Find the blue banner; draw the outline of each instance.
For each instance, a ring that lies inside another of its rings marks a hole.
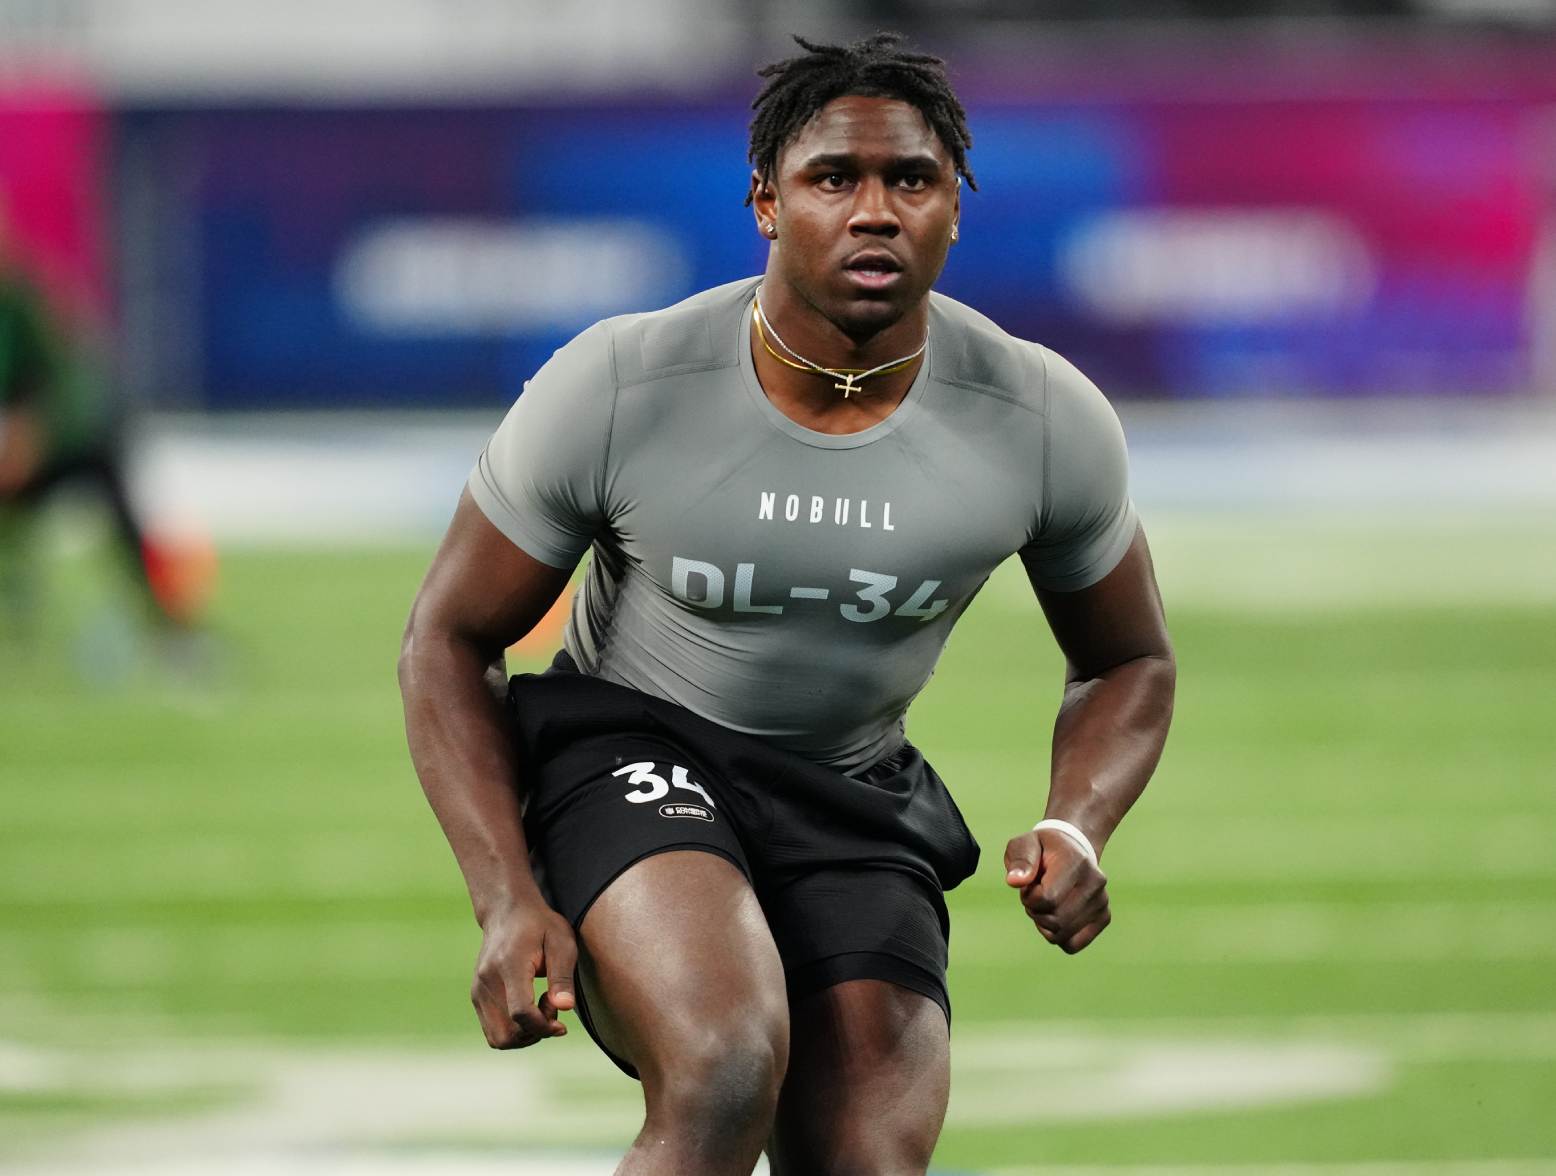
[[[139,110],[120,119],[121,183],[137,185],[124,248],[127,291],[152,291],[176,344],[148,350],[167,371],[142,376],[150,388],[189,385],[196,402],[212,408],[445,406],[506,403],[558,345],[602,316],[665,306],[694,291],[761,270],[766,250],[745,207],[747,110],[737,101],[515,109]],[[980,191],[964,193],[963,232],[939,288],[1073,359],[1112,394],[1178,397],[1498,393],[1527,387],[1535,344],[1551,330],[1534,275],[1537,243],[1553,207],[1527,146],[1537,104],[1415,98],[1382,105],[1344,98],[1259,104],[1151,101],[1013,102],[971,111]]]

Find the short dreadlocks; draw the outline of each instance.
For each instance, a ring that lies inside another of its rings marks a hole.
[[[750,127],[749,158],[765,185],[772,178],[780,149],[828,102],[845,95],[897,98],[918,108],[951,155],[954,169],[974,191],[977,187],[965,156],[972,143],[964,108],[950,87],[942,58],[899,50],[900,33],[879,33],[845,46],[818,44],[794,35],[806,54],[770,64],[757,71],[759,76],[769,79],[751,106],[756,113]],[[753,202],[749,191],[745,203]]]

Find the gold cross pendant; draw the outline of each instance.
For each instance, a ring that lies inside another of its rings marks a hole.
[[[842,383],[834,384],[834,388],[843,392],[844,400],[850,396],[851,392],[857,390],[854,382],[857,377],[854,375],[844,375]]]

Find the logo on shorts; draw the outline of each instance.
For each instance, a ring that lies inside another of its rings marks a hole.
[[[711,822],[715,819],[713,815],[708,809],[695,804],[671,803],[662,805],[658,809],[660,816],[674,818],[692,818],[704,821]]]
[[[670,793],[672,788],[698,795],[707,805],[667,803],[661,806],[659,812],[664,816],[690,816],[709,821],[714,819],[711,811],[717,807],[713,798],[703,786],[692,779],[686,767],[672,764],[663,765],[670,769],[670,780],[655,770],[660,766],[650,760],[626,765],[612,772],[612,777],[626,777],[627,783],[633,786],[633,790],[624,794],[624,798],[631,804],[642,804],[664,800]]]

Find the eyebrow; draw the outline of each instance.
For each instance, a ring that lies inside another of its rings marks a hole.
[[[824,167],[831,167],[853,169],[858,167],[859,157],[851,152],[818,154],[808,157],[799,165],[801,170],[811,170]],[[913,154],[893,157],[887,165],[887,170],[899,170],[920,169],[937,171],[942,167],[941,162],[932,155],[924,154]]]

